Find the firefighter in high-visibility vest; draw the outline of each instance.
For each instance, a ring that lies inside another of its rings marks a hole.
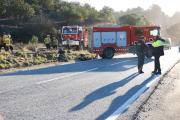
[[[58,40],[54,37],[53,38],[53,48],[56,49],[57,49],[58,44]]]
[[[1,53],[1,49],[3,46],[3,40],[1,36],[0,39],[0,51]]]
[[[2,33],[3,37],[2,35],[2,40],[5,52],[6,50],[7,52],[6,48],[7,50],[6,45],[6,37],[5,32]]]
[[[161,74],[160,61],[159,60],[160,56],[163,56],[164,54],[164,42],[165,40],[160,38],[159,36],[156,36],[156,43],[155,41],[152,45],[154,48],[154,52],[155,62],[154,60],[155,67],[153,72],[151,73],[157,74]]]
[[[71,35],[68,35],[67,40],[66,38],[66,43],[68,50],[69,53],[70,48],[69,44]]]
[[[11,35],[7,35],[6,40],[6,51],[10,50],[9,49],[9,47],[12,52],[13,52],[13,48],[12,44],[13,42],[11,38]]]
[[[52,47],[50,46],[51,42],[50,35],[46,35],[48,36],[44,39],[45,44],[47,49],[50,49]]]

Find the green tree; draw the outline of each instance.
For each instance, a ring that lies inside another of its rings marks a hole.
[[[14,19],[16,25],[20,25],[18,24],[23,21],[21,20],[25,17],[29,17],[34,15],[34,10],[28,3],[24,3],[24,0],[12,0],[10,6],[9,4],[9,9]]]
[[[104,7],[100,12],[99,16],[101,20],[107,22],[111,23],[115,23],[115,19],[111,11],[114,11],[108,8],[109,7]]]
[[[42,9],[53,9],[54,5],[54,4],[53,0],[39,0],[39,5],[42,6]]]
[[[123,16],[119,17],[119,19],[118,24],[123,25],[134,25],[132,26],[139,25],[137,26],[144,25],[151,25],[152,24],[149,18],[136,14],[132,13],[128,14],[124,14]]]
[[[82,13],[78,10],[78,4],[72,3],[74,2],[70,3],[66,2],[62,2],[59,6],[59,10],[58,8],[57,12],[51,12],[51,16],[52,18],[56,18],[56,20],[61,21],[66,21],[68,26],[69,25],[70,25],[72,21],[77,22],[83,22],[84,20]]]
[[[6,13],[5,4],[6,0],[1,0],[0,3],[0,15],[5,14]]]
[[[91,9],[90,7],[89,14],[89,18],[92,19],[97,19],[99,17],[99,13],[93,6]]]
[[[28,42],[32,44],[36,47],[34,48],[37,48],[39,41],[38,42],[38,37],[34,35],[33,35],[32,39]]]

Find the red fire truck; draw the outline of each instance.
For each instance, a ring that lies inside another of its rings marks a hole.
[[[147,37],[146,38],[146,43],[149,47],[147,51],[146,52],[146,57],[151,58],[152,56],[153,47],[152,44],[154,40],[155,42],[155,36],[160,35],[160,26],[129,26],[111,25],[103,25],[105,26],[101,26],[91,27],[89,30],[89,47],[93,53],[99,54],[100,56],[104,58],[111,59],[114,55],[114,53],[136,53],[136,42],[138,42],[140,37],[143,36]]]
[[[78,48],[79,49],[83,49],[84,47],[88,47],[88,33],[87,29],[85,29],[81,26],[76,25],[72,26],[63,26],[62,29],[61,40],[62,38],[62,45],[66,45],[66,40],[69,34],[71,36],[70,39],[70,47],[74,47],[73,46]]]

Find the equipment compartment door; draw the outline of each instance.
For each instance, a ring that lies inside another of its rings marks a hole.
[[[127,46],[127,38],[126,31],[119,31],[121,32],[117,32],[117,46],[119,47],[123,47]]]
[[[102,44],[115,44],[116,42],[116,32],[102,32]]]
[[[97,48],[101,47],[101,41],[100,32],[94,32],[93,35],[94,47]]]

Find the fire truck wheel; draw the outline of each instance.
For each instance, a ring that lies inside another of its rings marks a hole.
[[[114,55],[114,50],[111,48],[106,48],[103,52],[103,56],[107,59],[112,59]]]
[[[151,58],[153,56],[152,52],[154,51],[152,49],[148,49],[146,52],[146,56],[147,58]]]

